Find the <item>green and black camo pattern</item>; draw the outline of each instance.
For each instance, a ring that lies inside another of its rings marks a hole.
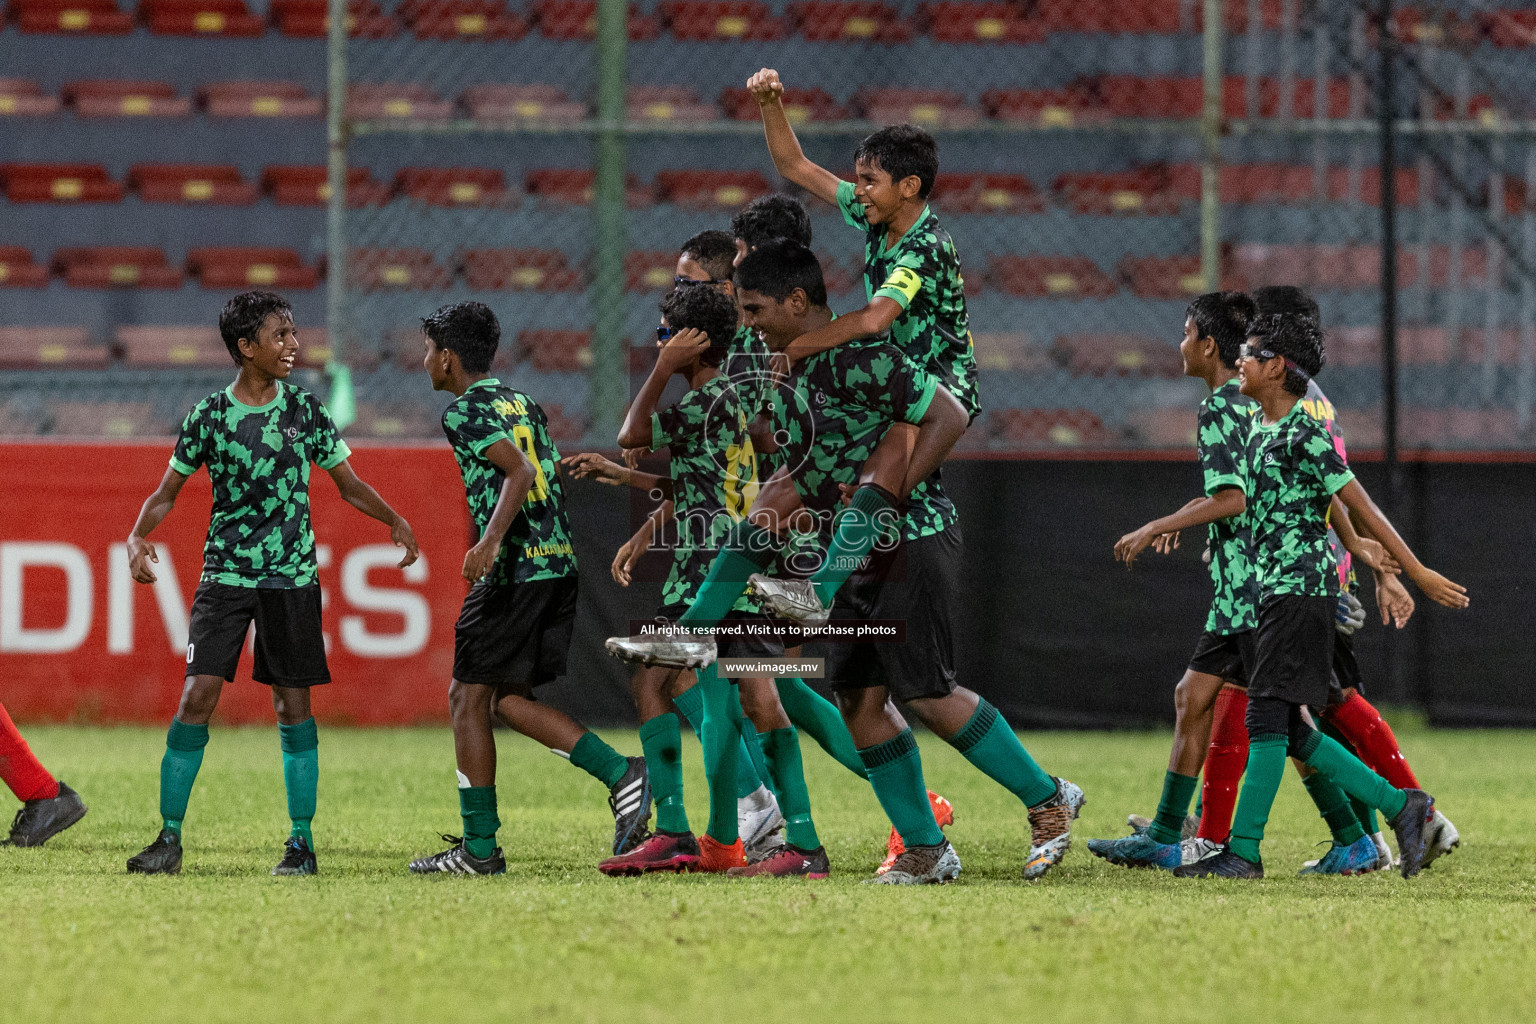
[[[1316,420],[1321,423],[1332,439],[1337,450],[1347,464],[1348,458],[1341,425],[1339,425],[1335,408],[1314,380],[1309,380],[1307,391],[1300,404]],[[1340,586],[1352,594],[1358,594],[1359,583],[1351,555],[1344,547],[1335,530],[1329,529],[1329,545],[1336,562]]]
[[[722,373],[734,385],[740,396],[740,403],[748,419],[754,418],[761,410],[770,386],[770,350],[756,332],[741,325],[736,331],[721,367]]]
[[[351,453],[321,402],[304,389],[277,380],[278,397],[263,407],[250,407],[234,399],[232,386],[207,397],[192,409],[184,419],[169,465],[187,477],[206,464],[212,487],[213,501],[201,580],[235,586],[287,589],[317,584],[315,542],[310,520],[308,488],[311,462],[328,471],[347,459]]]
[[[523,506],[505,535],[497,560],[482,582],[497,585],[560,578],[577,573],[577,565],[558,471],[559,453],[549,433],[546,415],[533,399],[492,377],[476,381],[443,412],[442,425],[461,470],[471,517],[483,534],[498,501],[506,476],[483,455],[497,440],[507,440],[523,452],[538,471]]]
[[[1221,386],[1201,403],[1197,423],[1197,448],[1205,496],[1212,497],[1227,487],[1246,491],[1245,473],[1247,444],[1258,405],[1239,392],[1239,381],[1235,378]],[[1225,636],[1257,628],[1258,587],[1252,560],[1251,538],[1244,514],[1208,524],[1208,545],[1211,552],[1210,571],[1215,591],[1204,629]]]

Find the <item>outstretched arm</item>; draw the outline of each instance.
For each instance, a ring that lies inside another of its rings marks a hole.
[[[764,68],[748,79],[747,87],[759,104],[769,151],[779,174],[827,202],[836,204],[840,178],[806,158],[784,111],[782,104],[783,86],[776,71]]]
[[[168,467],[158,487],[145,501],[130,533],[126,545],[130,561],[130,572],[135,581],[146,584],[154,583],[157,577],[149,567],[149,562],[158,563],[158,556],[154,545],[146,538],[170,512],[188,476]]]
[[[652,444],[652,416],[669,379],[678,368],[687,363],[701,350],[709,346],[709,338],[705,333],[692,327],[680,331],[672,336],[658,354],[656,362],[633,402],[629,406],[617,440],[622,449],[649,448]]]
[[[398,564],[400,568],[405,568],[417,560],[419,553],[414,534],[406,520],[393,510],[371,486],[359,478],[351,468],[347,459],[328,470],[343,499],[363,513],[390,527],[391,541],[398,547],[404,548],[406,553]]]
[[[784,351],[793,359],[804,359],[855,339],[878,335],[890,329],[902,312],[902,306],[887,296],[876,296],[868,305],[848,314],[838,316],[828,323],[796,338]]]
[[[664,498],[671,499],[673,482],[671,478],[644,472],[617,464],[597,453],[581,453],[563,458],[559,464],[575,479],[591,479],[600,483],[617,486],[626,486],[649,492],[660,491]]]
[[[1466,588],[1449,580],[1421,563],[1358,482],[1352,479],[1337,494],[1349,511],[1358,517],[1365,529],[1380,542],[1387,552],[1428,597],[1447,607],[1462,608],[1469,604]]]
[[[1142,551],[1160,536],[1242,514],[1247,509],[1244,492],[1238,487],[1225,487],[1212,496],[1196,499],[1174,514],[1149,522],[1137,530],[1125,535],[1116,543],[1114,551],[1116,559],[1124,561],[1129,569]]]
[[[503,472],[503,485],[490,518],[478,541],[466,554],[461,572],[465,579],[474,582],[485,576],[493,566],[504,538],[522,507],[537,476],[537,470],[524,452],[510,441],[503,437],[485,449],[482,456]]]
[[[1335,495],[1332,500],[1329,521],[1347,551],[1374,572],[1394,574],[1402,570],[1391,558],[1379,542],[1356,531],[1351,516],[1342,501]]]

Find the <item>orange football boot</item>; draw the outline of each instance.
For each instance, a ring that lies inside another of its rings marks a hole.
[[[747,866],[743,842],[738,838],[732,845],[724,845],[706,833],[697,837],[701,856],[694,870],[701,872],[723,873],[732,868]]]
[[[927,794],[937,824],[943,829],[954,823],[954,811],[951,802],[939,794],[929,790]],[[882,875],[888,872],[897,859],[905,850],[901,837],[893,826],[887,844],[887,857],[876,870],[876,875]]]

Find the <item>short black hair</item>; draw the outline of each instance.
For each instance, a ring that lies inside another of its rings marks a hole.
[[[827,291],[821,266],[816,256],[808,247],[786,239],[776,239],[749,252],[735,269],[735,280],[738,291],[752,291],[764,294],[778,302],[783,302],[797,288],[802,289],[813,306],[827,306]]]
[[[291,321],[293,317],[291,306],[287,300],[274,293],[259,291],[249,291],[232,297],[224,306],[219,317],[219,328],[221,336],[236,365],[242,365],[244,358],[238,349],[238,341],[243,337],[255,343],[259,331],[268,316],[275,313]]]
[[[934,184],[939,168],[937,144],[933,136],[922,128],[909,124],[884,127],[871,134],[861,142],[854,155],[855,162],[866,159],[889,174],[894,184],[910,176],[917,176],[920,180],[919,197],[927,198]]]
[[[1194,322],[1198,338],[1210,337],[1215,340],[1221,360],[1228,367],[1235,367],[1250,325],[1258,313],[1253,298],[1240,291],[1221,291],[1200,295],[1189,304],[1185,315]]]
[[[1262,287],[1254,290],[1252,296],[1260,315],[1289,314],[1299,315],[1309,319],[1316,325],[1321,327],[1320,309],[1318,303],[1300,287],[1288,285],[1275,285]]]
[[[808,247],[812,241],[812,223],[804,206],[798,199],[785,194],[778,193],[758,197],[732,217],[731,227],[734,238],[743,241],[750,251],[776,238],[786,238]]]
[[[499,321],[492,310],[482,302],[466,301],[443,306],[422,321],[422,330],[438,349],[457,353],[464,370],[473,373],[485,373],[489,371],[499,345],[500,331]]]
[[[730,281],[736,251],[734,236],[722,230],[708,230],[696,234],[685,242],[680,252],[692,258],[716,281]]]
[[[1325,362],[1323,333],[1315,320],[1301,313],[1261,314],[1249,329],[1250,336],[1260,341],[1263,347],[1284,358],[1301,372],[1288,366],[1284,383],[1285,390],[1298,398],[1305,395],[1309,379],[1321,371]]]
[[[738,328],[738,311],[734,300],[719,289],[711,287],[678,287],[671,292],[660,302],[660,310],[670,328],[676,331],[692,328],[705,332],[711,345],[701,356],[701,361],[705,366],[718,367],[722,362]]]

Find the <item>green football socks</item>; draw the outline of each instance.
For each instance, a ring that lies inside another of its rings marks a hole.
[[[681,727],[676,715],[663,713],[642,724],[639,733],[657,813],[657,827],[660,831],[677,834],[691,832],[683,800],[684,787],[681,760]]]
[[[677,619],[677,625],[699,630],[712,628],[722,620],[746,591],[750,575],[765,571],[773,562],[783,542],[773,534],[742,520],[733,526],[687,611]]]
[[[496,851],[496,837],[501,823],[497,813],[496,786],[482,787],[461,786],[459,792],[463,824],[465,849],[471,855],[480,859],[488,858]]]
[[[1367,835],[1373,835],[1382,830],[1375,809],[1350,796],[1350,802],[1356,817]]]
[[[174,717],[167,733],[166,750],[162,760],[160,782],[160,811],[164,827],[180,834],[190,795],[204,755],[204,751],[209,739],[208,725],[187,725]]]
[[[900,522],[894,508],[893,495],[876,485],[864,484],[856,490],[848,506],[840,515],[823,564],[811,580],[824,606],[828,606],[841,586],[858,567],[887,529]]]
[[[1342,846],[1352,845],[1365,835],[1349,798],[1333,780],[1321,772],[1315,772],[1303,778],[1303,783],[1323,819],[1327,824],[1335,844]]]
[[[1390,820],[1401,812],[1406,802],[1406,794],[1373,771],[1336,741],[1317,731],[1312,731],[1299,758],[1305,763],[1330,777],[1345,793],[1379,810]]]
[[[833,758],[853,773],[866,780],[868,776],[862,760],[838,708],[799,677],[775,680],[780,701],[787,716],[800,733],[809,736]]]
[[[1155,817],[1148,829],[1148,836],[1158,843],[1173,844],[1181,841],[1183,824],[1193,795],[1199,784],[1198,777],[1182,775],[1169,770],[1165,774],[1163,789]]]
[[[1264,734],[1251,738],[1246,770],[1233,819],[1229,847],[1234,854],[1253,863],[1261,863],[1260,848],[1268,818],[1285,770],[1288,737],[1283,734]]]
[[[734,844],[739,837],[737,814],[737,775],[740,745],[740,724],[744,719],[736,687],[719,677],[712,664],[698,670],[698,689],[702,691],[704,714],[701,733],[710,809],[707,831],[712,838],[727,846]]]
[[[744,732],[739,746],[736,773],[736,798],[743,798],[755,792],[764,785],[766,771],[759,771],[757,765],[762,756],[759,748],[757,757],[753,757],[748,743],[759,745],[755,727],[749,736]],[[702,742],[704,716],[702,690],[696,685],[673,698],[674,705]]]
[[[1029,808],[1052,798],[1057,790],[1056,781],[1038,766],[995,707],[982,697],[970,720],[948,742],[978,769],[1014,794]]]
[[[592,732],[588,731],[577,741],[569,755],[571,763],[585,771],[610,788],[620,781],[628,769],[628,759]]]
[[[822,846],[812,819],[808,789],[804,778],[802,757],[795,728],[780,728],[762,735],[762,744],[766,760],[785,820],[785,838],[792,845],[802,850],[814,850]]]
[[[909,727],[887,742],[859,750],[877,799],[906,846],[932,846],[944,842],[944,836],[935,820],[924,780],[919,750],[912,731]]]
[[[318,775],[318,734],[315,719],[312,717],[293,725],[279,724],[279,729],[289,816],[292,823],[290,836],[302,838],[312,851],[315,847],[310,827],[316,810]]]

